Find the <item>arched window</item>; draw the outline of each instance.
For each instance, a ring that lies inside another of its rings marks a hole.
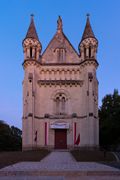
[[[61,110],[64,115],[65,113],[65,97],[62,97],[61,102]]]
[[[35,52],[34,57],[36,60],[37,56],[37,49],[35,47]]]
[[[86,59],[87,54],[86,56],[86,47],[84,47],[84,56]]]
[[[59,114],[60,106],[60,100],[58,96],[56,99],[56,114]]]
[[[66,97],[63,95],[65,94],[61,94],[61,93],[57,95],[55,99],[55,105],[56,109],[55,107],[56,111],[55,114],[60,115],[64,115],[66,111]]]
[[[57,61],[60,62],[64,62],[65,60],[65,49],[61,48],[57,49],[56,48],[57,56]]]

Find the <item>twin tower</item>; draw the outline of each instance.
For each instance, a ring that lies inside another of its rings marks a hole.
[[[99,129],[98,106],[98,81],[96,75],[96,70],[98,66],[96,55],[98,46],[98,42],[93,32],[90,24],[89,15],[88,15],[84,32],[80,43],[79,44],[79,54],[74,48],[64,33],[62,20],[60,16],[57,21],[57,31],[45,50],[42,53],[42,45],[38,37],[35,26],[33,16],[31,16],[31,22],[26,36],[23,41],[24,57],[23,68],[24,68],[23,93],[23,117],[22,121],[23,125],[23,150],[44,148],[67,149],[76,147],[83,148],[95,148],[99,146]]]

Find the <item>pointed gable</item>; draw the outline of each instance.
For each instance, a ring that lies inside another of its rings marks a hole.
[[[78,63],[80,62],[79,57],[76,51],[73,47],[70,42],[67,38],[63,32],[63,28],[62,28],[63,26],[61,17],[59,16],[57,23],[57,31],[53,38],[50,42],[46,49],[43,53],[42,58],[42,62],[45,63]]]

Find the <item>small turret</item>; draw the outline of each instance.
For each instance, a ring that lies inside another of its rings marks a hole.
[[[24,60],[29,59],[38,60],[42,49],[42,46],[39,40],[36,30],[34,22],[34,18],[33,17],[35,16],[31,15],[31,22],[26,35],[25,39],[23,41],[24,57]]]
[[[85,28],[81,41],[79,45],[79,51],[81,55],[81,59],[83,60],[88,59],[95,59],[96,61],[96,56],[98,44],[98,42],[93,32],[90,22],[89,18],[89,14],[87,14],[87,19]]]

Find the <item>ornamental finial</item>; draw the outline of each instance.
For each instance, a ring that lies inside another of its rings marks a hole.
[[[34,14],[31,14],[31,18],[33,21],[34,18]]]
[[[59,16],[57,22],[57,30],[58,32],[62,32],[63,28],[62,18]]]
[[[90,16],[90,14],[88,13],[86,15],[88,19]]]

